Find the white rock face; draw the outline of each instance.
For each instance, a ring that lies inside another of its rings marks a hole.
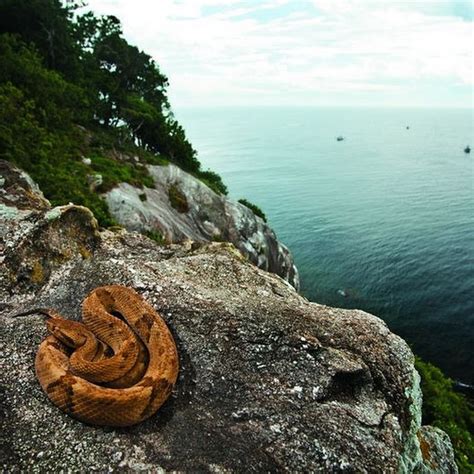
[[[104,195],[111,213],[119,223],[129,230],[142,232],[159,231],[169,243],[190,240],[201,242],[214,241],[228,241],[232,243],[259,268],[278,274],[298,290],[299,276],[288,248],[278,241],[274,232],[265,222],[244,205],[217,194],[199,180],[172,164],[165,166],[149,166],[148,168],[155,181],[155,189],[138,189],[124,182]],[[188,210],[182,213],[173,207],[169,197],[169,190],[172,185],[186,198]]]

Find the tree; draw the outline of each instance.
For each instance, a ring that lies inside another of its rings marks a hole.
[[[125,147],[140,155],[135,145],[140,144],[145,150],[144,155],[149,162],[154,162],[149,153],[166,158],[198,176],[219,192],[225,192],[225,187],[218,176],[210,172],[203,173],[195,151],[186,137],[184,130],[173,116],[167,96],[168,80],[150,56],[127,42],[123,36],[120,20],[113,16],[95,16],[92,12],[80,13],[75,1],[47,0],[0,0],[0,118],[0,155],[18,164],[31,174],[54,204],[71,201],[87,205],[94,210],[103,223],[110,221],[104,202],[89,189],[88,174],[91,170],[81,161],[81,155],[91,148],[87,142],[96,140],[94,167],[100,161],[105,181],[112,183],[124,181],[140,185],[153,185],[145,169],[101,154],[105,148]]]
[[[0,76],[0,83],[11,83],[21,90],[23,95],[34,103],[34,114],[36,119],[43,127],[66,128],[73,122],[86,122],[90,117],[90,112],[86,94],[80,87],[65,80],[58,72],[46,69],[43,65],[40,57],[35,50],[16,37],[3,33],[0,37],[0,55],[1,59]]]
[[[33,43],[44,59],[46,67],[62,72],[67,78],[73,78],[79,73],[78,46],[74,40],[72,17],[76,5],[70,2],[64,6],[60,0],[0,0],[0,33],[18,34],[27,43]]]

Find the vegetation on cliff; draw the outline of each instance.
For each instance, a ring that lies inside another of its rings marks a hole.
[[[440,369],[418,358],[416,358],[416,367],[421,377],[421,386],[423,394],[423,424],[433,425],[445,431],[450,437],[453,444],[457,464],[461,473],[474,473],[474,438],[472,434],[474,430],[474,410],[467,399],[461,394],[456,393],[453,389],[453,384],[451,380],[444,376]]]
[[[248,208],[251,209],[254,214],[259,217],[265,222],[267,222],[266,216],[260,207],[250,202],[246,199],[239,199],[238,202],[242,204]]]
[[[80,13],[77,5],[70,1],[65,5],[58,0],[0,0],[0,157],[13,162],[30,173],[53,204],[63,204],[70,201],[90,207],[103,226],[113,224],[106,205],[96,192],[104,191],[121,181],[140,186],[152,186],[153,182],[142,163],[163,164],[170,161],[199,178],[217,192],[226,194],[226,187],[216,173],[202,170],[195,151],[186,137],[184,130],[174,117],[166,93],[168,80],[151,57],[123,39],[120,21],[114,16],[98,17],[91,13]],[[94,184],[94,174],[101,174],[101,181]]]

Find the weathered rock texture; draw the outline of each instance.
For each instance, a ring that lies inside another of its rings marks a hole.
[[[233,243],[246,257],[260,268],[277,274],[286,280],[297,289],[299,288],[299,277],[290,252],[283,244],[278,241],[274,232],[264,221],[245,206],[218,195],[193,176],[171,164],[167,166],[149,166],[148,168],[155,181],[155,189],[138,189],[124,182],[105,195],[110,211],[120,224],[129,230],[138,232],[159,231],[168,242],[179,242],[188,239],[198,242],[224,241]],[[180,196],[182,200],[170,199],[170,189],[172,194]]]
[[[413,355],[404,341],[390,332],[380,319],[360,311],[330,308],[305,301],[287,282],[248,263],[232,245],[219,243],[159,246],[153,241],[137,233],[99,231],[89,210],[74,205],[45,210],[44,201],[28,181],[14,184],[8,176],[4,189],[35,196],[30,207],[20,209],[2,192],[3,205],[0,209],[1,228],[0,309],[2,368],[0,374],[2,393],[1,464],[4,471],[44,472],[73,471],[147,471],[262,472],[266,471],[317,472],[456,472],[448,436],[438,430],[420,428],[421,399],[418,376],[413,366]],[[140,425],[125,429],[105,429],[84,425],[59,411],[41,390],[33,372],[36,349],[47,331],[40,316],[12,317],[16,312],[38,306],[57,308],[63,315],[76,319],[80,314],[80,302],[94,287],[113,283],[128,285],[140,292],[165,318],[177,342],[181,366],[180,375],[173,396],[157,414]]]

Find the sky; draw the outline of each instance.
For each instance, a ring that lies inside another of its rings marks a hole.
[[[126,39],[152,56],[170,82],[168,93],[172,107],[227,106],[275,106],[473,107],[474,61],[474,2],[468,0],[182,0],[87,0],[88,8],[99,14],[116,15],[121,21]]]

